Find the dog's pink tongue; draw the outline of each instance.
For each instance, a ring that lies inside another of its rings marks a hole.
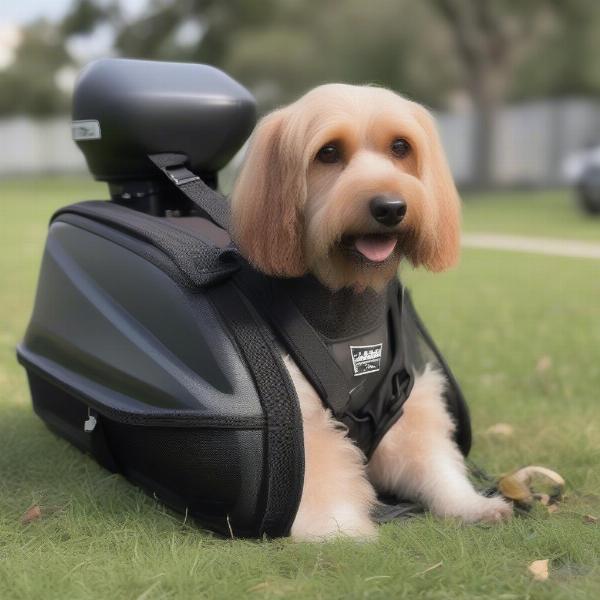
[[[381,262],[387,259],[391,254],[393,252],[397,242],[396,238],[391,236],[387,237],[374,235],[365,236],[357,237],[355,241],[355,246],[358,251],[369,260],[375,262]]]

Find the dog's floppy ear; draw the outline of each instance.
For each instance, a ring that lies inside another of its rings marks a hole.
[[[420,257],[420,263],[431,271],[442,271],[456,265],[460,252],[460,199],[446,158],[438,131],[432,116],[425,108],[412,102],[417,121],[425,132],[427,149],[425,148],[423,154],[421,178],[429,194],[430,200],[436,204],[436,214],[432,236]]]
[[[261,271],[270,275],[289,277],[300,276],[306,272],[303,248],[303,226],[302,211],[306,196],[306,181],[303,150],[294,143],[297,136],[286,134],[288,115],[286,109],[280,109],[262,118],[252,136],[243,166],[235,184],[232,195],[232,230],[233,238],[244,256]]]

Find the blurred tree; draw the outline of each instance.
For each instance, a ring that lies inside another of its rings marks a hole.
[[[79,66],[67,50],[67,40],[73,35],[84,35],[92,33],[98,24],[109,21],[118,26],[120,14],[116,1],[109,3],[90,0],[75,0],[71,8],[59,26],[44,20],[33,22],[22,29],[22,39],[17,49],[14,61],[0,72],[0,115],[28,114],[38,117],[44,117],[69,112],[70,98],[60,81],[61,75],[66,68]]]
[[[427,74],[434,65],[442,63],[446,46],[437,40],[445,35],[443,29],[425,37],[420,31],[429,31],[427,20],[430,14],[417,3],[406,0],[375,0],[375,6],[366,11],[364,0],[348,0],[343,3],[332,0],[232,0],[225,2],[214,0],[172,0],[153,0],[146,15],[120,29],[115,42],[119,52],[126,56],[207,62],[224,68],[255,92],[263,109],[288,101],[311,86],[327,81],[374,82],[389,86],[432,104],[439,104],[453,79],[438,70],[435,78]],[[195,24],[196,36],[182,36],[183,31],[192,31]]]
[[[533,50],[515,71],[512,88],[509,97],[512,101],[535,97],[574,95],[600,95],[600,61],[596,59],[600,54],[600,3],[587,0],[571,0],[556,4],[556,15],[549,29],[549,34]]]
[[[74,35],[89,34],[93,32],[97,25],[114,16],[120,15],[118,4],[114,1],[107,5],[98,3],[93,0],[76,0],[72,6],[70,11],[66,14],[61,24],[61,31],[64,37],[68,37]]]
[[[499,107],[509,92],[515,71],[544,40],[551,32],[560,12],[561,0],[530,0],[523,2],[516,0],[430,0],[430,4],[446,23],[453,39],[455,54],[462,67],[462,82],[471,99],[476,115],[474,135],[474,148],[476,183],[481,186],[488,186],[492,179],[492,168],[495,116]]]
[[[229,0],[225,2],[218,0],[151,0],[148,10],[141,18],[130,23],[125,23],[118,33],[115,44],[117,48],[123,55],[142,58],[154,58],[203,62],[215,65],[222,65],[226,54],[234,43],[238,34],[261,23],[276,21],[278,3],[274,0]],[[181,35],[186,31],[196,30],[196,35]]]
[[[311,86],[328,81],[338,81],[354,83],[374,83],[387,86],[432,105],[438,104],[450,89],[452,65],[445,61],[446,69],[437,69],[437,77],[430,77],[431,69],[443,58],[444,44],[439,42],[445,31],[434,31],[427,23],[428,11],[422,9],[422,5],[408,0],[377,0],[365,10],[364,0],[347,0],[343,4],[332,0],[306,0],[298,2],[289,1],[280,3],[275,20],[258,22],[256,26],[240,33],[224,58],[226,68],[242,79],[249,78],[265,105],[288,101]]]
[[[17,49],[14,62],[6,68],[0,71],[0,115],[29,114],[37,116],[45,116],[67,112],[69,101],[58,85],[57,75],[61,68],[70,63],[70,58],[64,47],[63,39],[55,27],[44,21],[39,21],[25,28],[22,33],[23,37]]]

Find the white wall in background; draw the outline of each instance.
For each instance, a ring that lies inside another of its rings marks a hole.
[[[586,99],[565,99],[561,100],[545,100],[508,106],[501,110],[497,116],[493,149],[493,175],[495,184],[503,186],[527,186],[542,187],[567,183],[563,167],[566,157],[580,150],[595,145],[600,147],[600,102]],[[474,132],[474,119],[471,112],[460,113],[438,113],[436,117],[452,170],[458,183],[469,184],[474,178],[474,149],[472,141]]]
[[[22,117],[0,121],[0,176],[26,174],[82,172],[86,170],[86,165],[83,156],[71,138],[70,120],[66,117],[40,121]]]
[[[600,102],[584,99],[566,99],[531,102],[506,107],[498,114],[493,152],[494,162],[494,180],[496,184],[506,186],[547,186],[565,183],[562,164],[568,155],[591,145],[600,145]],[[83,156],[71,139],[70,120],[66,117],[40,121],[23,118],[0,120],[0,176],[24,174],[84,172],[86,168]],[[469,184],[474,178],[474,149],[473,145],[474,121],[472,112],[458,113],[438,113],[436,117],[452,170],[459,184]],[[232,168],[228,168],[222,179],[230,181]]]

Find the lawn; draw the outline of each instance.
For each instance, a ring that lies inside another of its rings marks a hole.
[[[590,218],[578,208],[575,193],[562,189],[554,191],[529,191],[509,194],[498,192],[481,195],[465,194],[465,230],[471,232],[482,232],[520,235],[577,239],[583,241],[593,241],[600,242],[600,220]]]
[[[445,275],[407,273],[417,305],[461,382],[471,407],[475,437],[472,459],[497,474],[525,464],[542,464],[558,470],[568,481],[567,498],[552,515],[540,508],[531,516],[497,526],[467,526],[426,516],[382,526],[377,543],[357,544],[342,540],[325,544],[299,544],[286,540],[264,541],[222,540],[198,529],[51,434],[32,413],[24,373],[16,363],[13,351],[25,328],[30,313],[47,221],[55,207],[85,197],[105,197],[104,187],[78,178],[0,182],[0,565],[0,599],[147,598],[413,598],[446,599],[597,598],[600,587],[600,525],[586,522],[584,515],[600,515],[600,423],[597,410],[600,393],[600,262],[595,261],[465,249],[460,267]],[[488,195],[482,198],[468,197],[465,206],[465,229],[600,241],[600,221],[587,220],[576,211],[567,192]],[[526,566],[536,559],[550,559],[550,578],[544,582],[533,581]],[[502,438],[485,433],[488,427],[500,421],[514,426],[514,436]],[[32,503],[42,506],[42,518],[23,526],[19,519]]]

